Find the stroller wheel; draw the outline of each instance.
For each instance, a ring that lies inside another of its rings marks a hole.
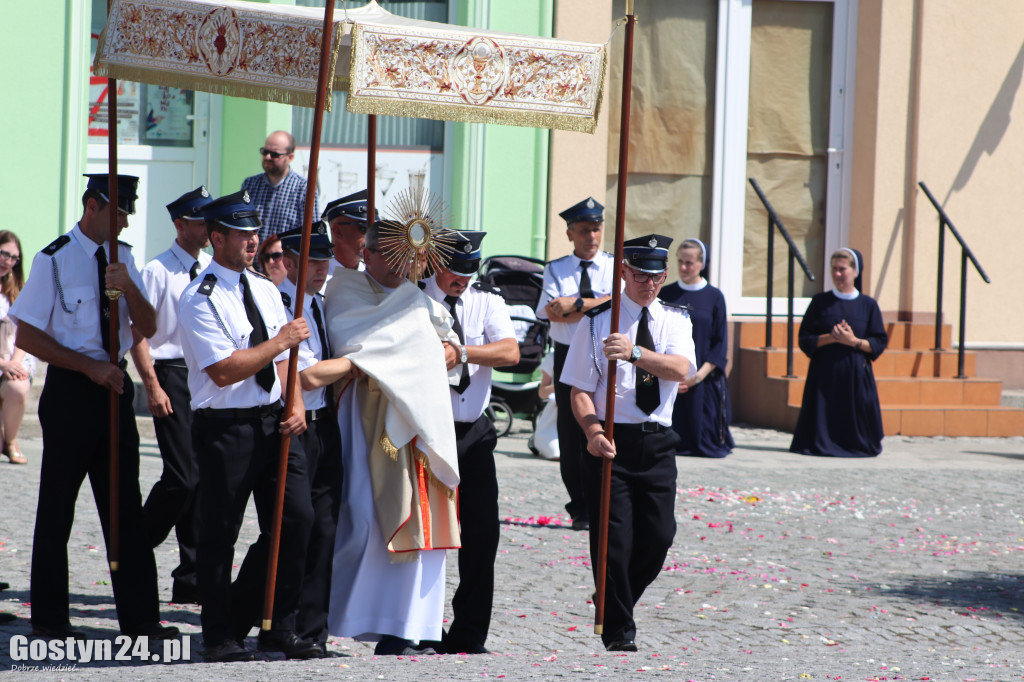
[[[508,403],[501,399],[492,396],[491,401],[485,412],[494,424],[498,437],[502,437],[508,435],[511,429],[513,420],[513,413]]]

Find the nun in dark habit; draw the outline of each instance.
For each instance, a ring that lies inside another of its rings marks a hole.
[[[883,427],[872,363],[886,348],[888,338],[877,302],[860,292],[863,261],[860,252],[849,248],[841,248],[831,255],[830,266],[834,289],[813,296],[799,328],[799,345],[810,361],[800,412],[790,450],[800,454],[841,457],[876,457],[882,450]]]
[[[696,374],[680,382],[673,413],[673,427],[681,439],[677,455],[722,458],[732,451],[734,444],[729,428],[731,413],[726,373],[728,338],[726,303],[721,291],[707,282],[706,275],[707,249],[699,239],[685,239],[676,252],[680,280],[663,288],[660,297],[665,302],[689,306],[698,370]]]

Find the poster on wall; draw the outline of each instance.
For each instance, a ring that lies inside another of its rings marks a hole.
[[[127,144],[139,144],[139,100],[140,84],[120,80],[117,84],[117,142]],[[106,143],[108,136],[108,79],[102,77],[90,76],[90,99],[88,113],[88,134],[90,143]]]
[[[148,85],[143,88],[141,112],[145,112],[145,122],[141,130],[140,144],[168,146],[192,146],[192,133],[193,91],[177,88]]]

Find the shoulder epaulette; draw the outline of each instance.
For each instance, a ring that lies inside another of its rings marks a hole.
[[[588,318],[589,317],[593,318],[611,308],[611,302],[612,301],[608,300],[587,311],[585,314]]]
[[[246,270],[246,275],[254,275],[259,278],[268,281],[272,281],[265,275],[257,271],[250,269]]]
[[[212,273],[207,273],[197,291],[198,294],[209,296],[213,291],[217,282],[217,277]]]
[[[53,255],[64,246],[70,242],[71,238],[67,233],[57,238],[42,250],[45,255],[49,256]]]
[[[477,281],[472,284],[472,288],[482,291],[500,296],[504,296],[503,295],[500,288],[485,282]]]
[[[549,264],[562,261],[569,258],[573,254],[568,254],[566,255],[552,260],[547,263]]]
[[[425,291],[426,285],[426,284],[425,280],[418,280],[416,283],[419,289]]]
[[[282,301],[286,309],[291,310],[292,304],[292,300],[290,295],[285,292],[281,291],[280,293],[281,295]]]
[[[122,240],[118,240],[118,244],[122,246],[129,248],[127,249],[131,249],[133,248],[132,244],[126,242]]]
[[[662,307],[669,309],[673,309],[677,311],[684,311],[688,313],[692,312],[693,308],[687,304],[671,303],[661,300]]]

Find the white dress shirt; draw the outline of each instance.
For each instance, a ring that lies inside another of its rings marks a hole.
[[[515,331],[504,299],[499,295],[475,288],[472,283],[456,301],[456,310],[463,332],[466,346],[478,346],[506,339],[516,339]],[[470,383],[463,393],[459,395],[454,386],[450,389],[453,417],[456,422],[474,422],[483,414],[490,401],[492,368],[475,364],[468,364]],[[446,294],[438,287],[435,277],[425,279],[424,293],[448,309],[445,299]]]
[[[543,290],[535,313],[539,319],[548,319],[545,307],[552,299],[567,296],[578,297],[580,291],[581,259],[573,254],[549,262],[545,268],[543,278]],[[606,252],[597,252],[588,271],[594,297],[599,299],[611,295],[613,279],[614,257]],[[553,340],[564,345],[570,344],[579,322],[567,322],[555,319],[551,320],[550,335]]]
[[[253,330],[245,312],[240,277],[242,273],[224,267],[213,260],[183,292],[179,305],[179,320],[182,328],[181,341],[187,367],[192,409],[211,408],[219,409],[256,407],[274,404],[282,398],[282,388],[275,371],[274,385],[268,393],[258,385],[255,375],[225,387],[218,387],[206,372],[206,368],[231,356],[235,351],[250,348],[250,336]],[[247,270],[246,275],[254,299],[263,319],[268,339],[275,337],[288,320],[278,289],[264,277]],[[199,289],[210,274],[217,279],[210,294],[199,293]],[[303,353],[304,344],[300,344],[299,370],[311,364],[310,356]],[[285,351],[273,359],[275,363],[287,360],[289,353]]]
[[[610,308],[592,318],[584,317],[574,335],[562,372],[561,381],[588,393],[592,393],[598,419],[604,421],[608,367],[609,363],[603,354],[603,343],[610,333],[611,312]],[[614,423],[636,424],[651,421],[671,427],[673,407],[679,383],[659,378],[660,405],[648,416],[636,405],[636,364],[618,360],[616,371],[615,409]],[[648,307],[648,325],[657,353],[684,356],[690,363],[688,377],[696,373],[695,349],[692,338],[692,325],[688,315],[681,309],[664,306],[657,298]],[[619,327],[634,343],[642,307],[623,294],[620,301]],[[593,319],[593,335],[591,329]]]
[[[157,312],[157,332],[148,340],[151,350],[152,360],[173,360],[183,358],[178,321],[178,305],[181,295],[190,282],[189,272],[197,260],[178,244],[175,239],[168,249],[157,256],[144,267],[141,274],[144,285],[144,292]],[[204,270],[212,260],[210,254],[200,251],[198,258],[199,270]]]
[[[109,361],[109,352],[103,349],[101,324],[107,324],[107,320],[101,320],[99,296],[104,294],[100,290],[96,251],[100,245],[88,238],[77,223],[68,235],[69,241],[51,255],[40,251],[34,258],[30,277],[8,314],[18,323],[25,322],[43,331],[63,346],[97,360]],[[120,361],[133,344],[128,305],[123,295],[118,301],[119,339]],[[145,292],[142,278],[136,267],[129,245],[119,242],[118,260],[126,265],[130,277],[140,291]],[[102,246],[109,262],[109,242],[104,242]]]
[[[325,349],[322,348],[315,318],[312,312],[313,295],[307,292],[304,295],[303,316],[308,324],[310,332],[310,337],[301,343],[301,347],[305,352],[300,352],[300,365],[306,356],[310,360],[304,369],[325,358]],[[317,410],[327,406],[326,396],[327,386],[302,392],[305,410]],[[289,322],[294,318],[295,297],[297,292],[296,285],[287,278],[278,285],[278,289],[288,296],[289,303],[284,305]],[[323,321],[326,327],[323,297],[317,292],[317,304]],[[325,339],[328,332],[324,329]]]

